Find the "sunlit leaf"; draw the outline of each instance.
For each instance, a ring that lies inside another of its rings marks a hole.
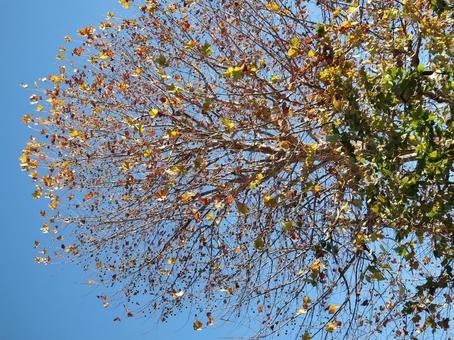
[[[197,331],[198,331],[202,330],[202,326],[203,326],[201,322],[202,321],[196,320],[195,320],[193,324],[193,329]]]
[[[340,306],[333,304],[331,304],[328,308],[329,315],[330,314],[334,314],[336,311]]]

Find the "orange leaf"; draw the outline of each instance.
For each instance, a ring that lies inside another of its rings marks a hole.
[[[198,331],[202,330],[202,324],[199,320],[195,320],[195,322],[193,324],[193,329]]]
[[[94,197],[94,193],[92,192],[87,193],[84,197],[84,200],[89,200]]]

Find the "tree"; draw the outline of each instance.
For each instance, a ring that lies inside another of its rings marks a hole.
[[[162,320],[190,304],[199,311],[193,329],[203,328],[206,312],[209,326],[216,318],[242,316],[256,319],[258,336],[289,333],[304,339],[343,335],[356,338],[377,334],[408,338],[427,331],[444,336],[450,327],[453,283],[453,75],[453,8],[445,0],[405,1],[390,0],[345,2],[331,0],[307,1],[210,0],[146,1],[120,0],[133,19],[122,19],[111,14],[97,27],[80,28],[76,41],[67,36],[69,57],[63,47],[57,58],[63,62],[57,74],[47,77],[44,89],[29,97],[39,116],[25,115],[23,121],[36,129],[21,156],[21,168],[29,173],[36,185],[35,198],[45,197],[49,202],[42,231],[51,234],[56,247],[88,268],[95,268],[103,285],[121,286],[129,309],[139,300],[143,313],[160,313]],[[36,261],[47,264],[52,260],[45,249]]]

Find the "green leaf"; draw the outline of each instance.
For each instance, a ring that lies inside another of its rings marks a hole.
[[[209,45],[206,41],[202,46],[201,48],[202,52],[203,55],[208,57],[209,56],[212,54],[212,49],[211,45]]]
[[[254,240],[254,248],[258,250],[259,250],[263,249],[264,243],[263,237],[259,236]]]
[[[169,66],[169,63],[165,56],[161,54],[156,60],[155,58],[155,62],[162,67],[166,67]]]
[[[285,221],[281,222],[282,226],[282,230],[285,232],[287,232],[291,231],[295,228],[295,224],[291,221]]]

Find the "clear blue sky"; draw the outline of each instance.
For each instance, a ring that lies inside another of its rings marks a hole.
[[[120,11],[121,7],[116,0],[0,0],[0,108],[1,116],[0,133],[1,161],[0,210],[1,214],[0,255],[1,264],[0,279],[0,340],[160,340],[221,339],[252,334],[244,328],[217,323],[214,327],[198,332],[192,330],[193,318],[183,314],[166,324],[158,324],[155,320],[143,319],[129,319],[114,323],[113,318],[121,312],[121,308],[103,309],[96,297],[98,292],[85,284],[87,278],[80,268],[70,265],[53,264],[46,267],[34,263],[33,259],[36,254],[33,244],[34,240],[42,238],[39,228],[40,221],[39,217],[40,203],[31,198],[33,186],[30,179],[19,170],[18,159],[21,150],[31,132],[19,122],[21,116],[31,111],[28,102],[29,92],[18,85],[22,82],[31,83],[36,79],[55,72],[57,63],[55,56],[66,35],[75,35],[76,29],[86,25],[98,23],[109,10]]]

